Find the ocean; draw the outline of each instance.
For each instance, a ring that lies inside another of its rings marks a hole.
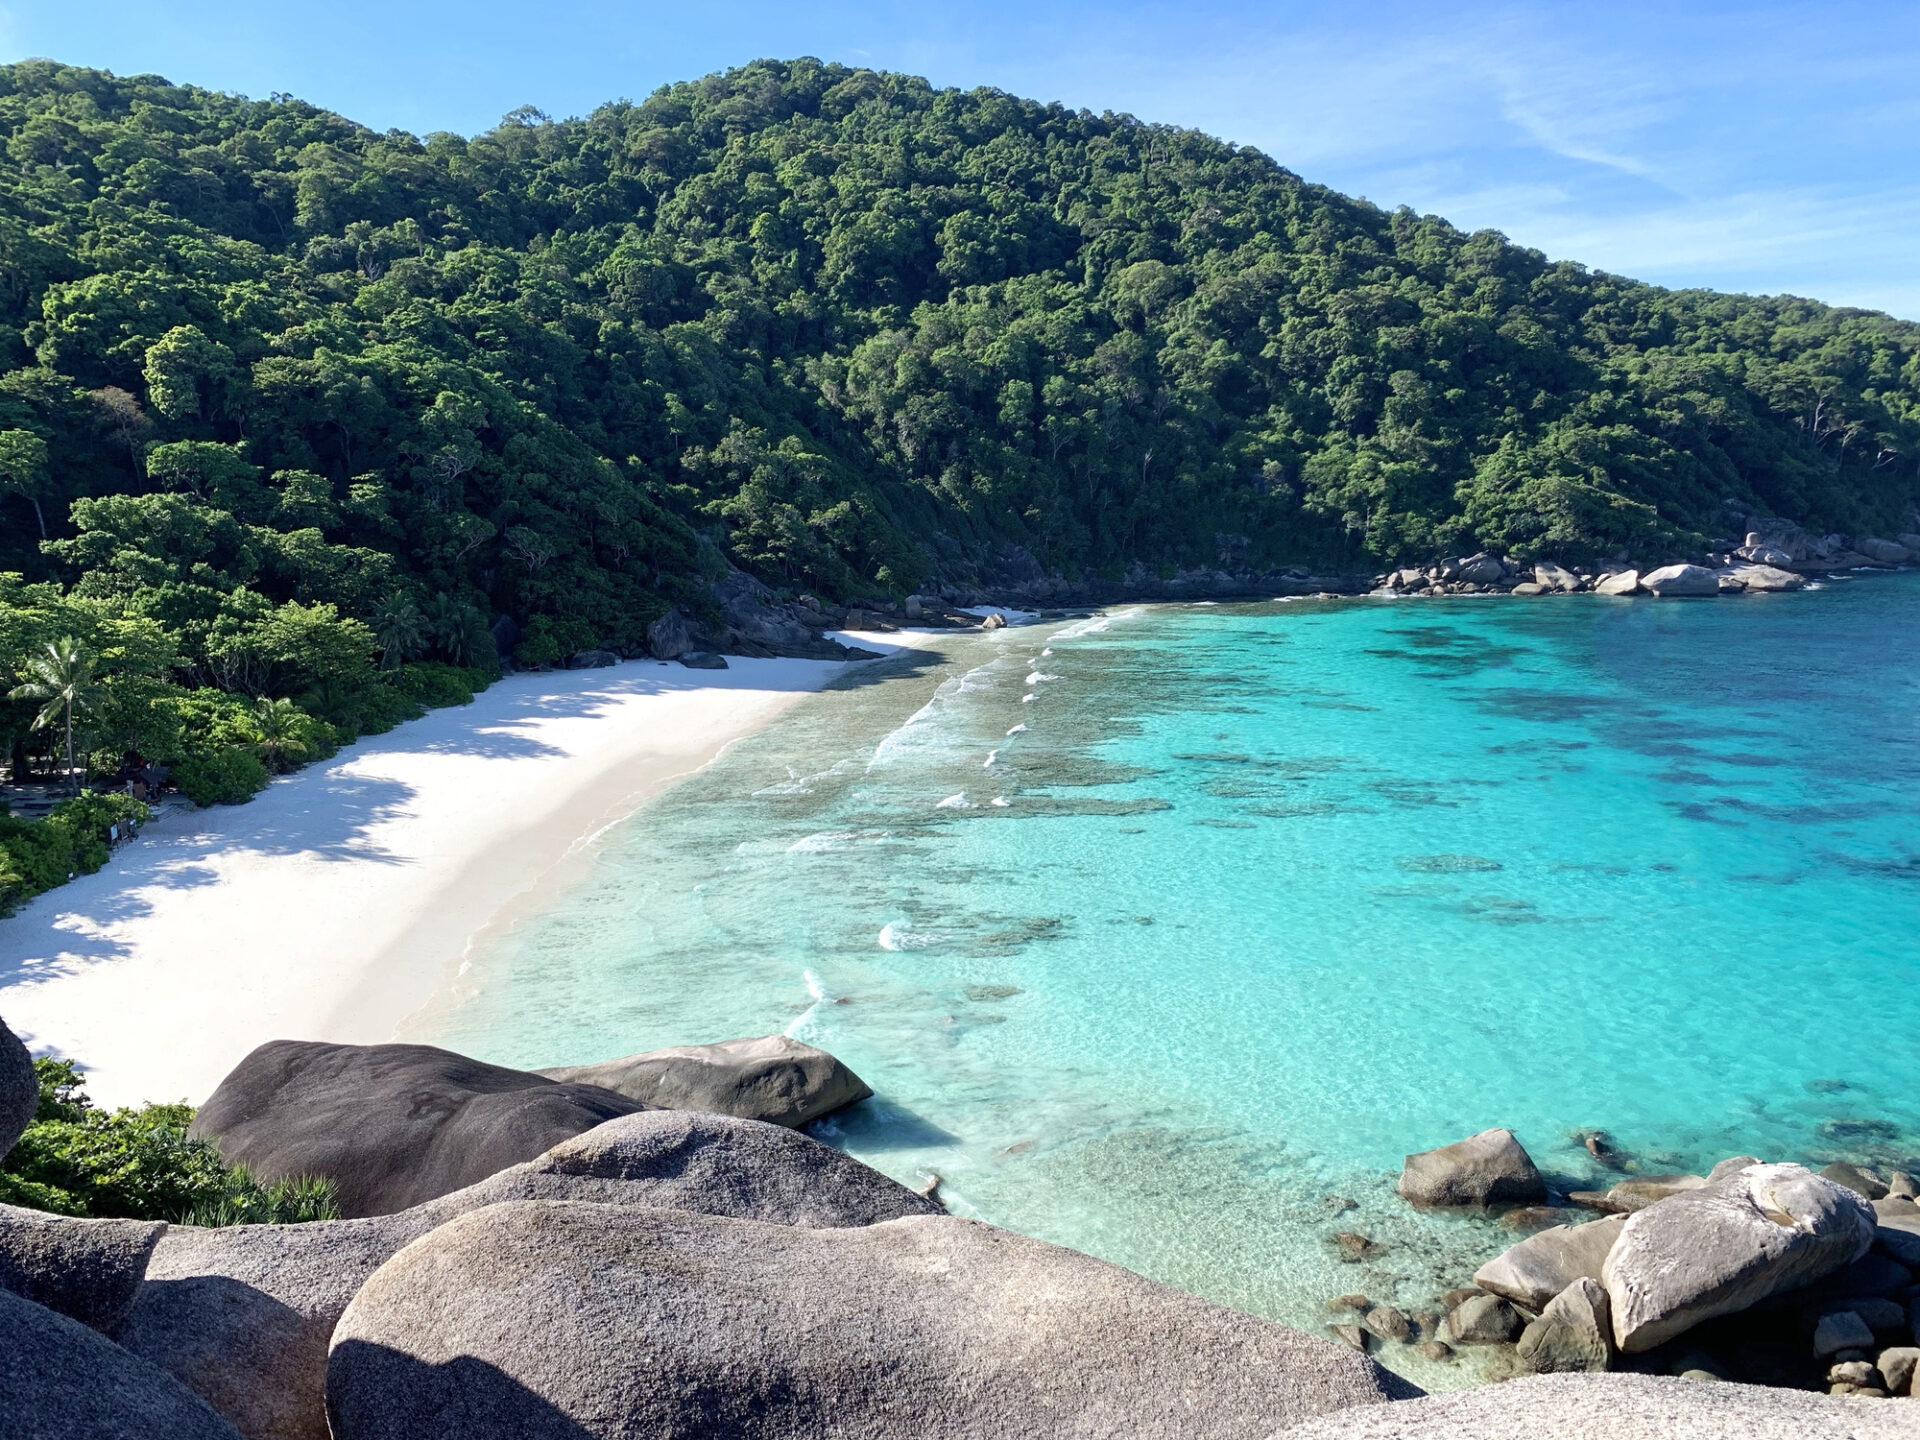
[[[1317,1330],[1332,1296],[1356,1292],[1418,1310],[1516,1237],[1486,1218],[1417,1215],[1392,1190],[1403,1154],[1508,1126],[1563,1189],[1611,1183],[1580,1142],[1599,1129],[1644,1172],[1701,1167],[1725,1156],[1900,1163],[1920,1148],[1920,573],[1835,580],[1806,593],[1712,601],[1389,599],[1124,607],[1093,617],[939,636],[929,650],[862,668],[605,834],[578,884],[472,952],[457,993],[417,1021],[414,1036],[503,1063],[546,1066],[780,1029],[839,1054],[878,1094],[815,1132],[909,1184],[937,1172],[951,1209],[1083,1250],[1250,1312]],[[1473,1378],[1391,1346],[1381,1358],[1431,1387]],[[1345,1262],[1331,1237],[1348,1230],[1376,1242],[1366,1260]]]

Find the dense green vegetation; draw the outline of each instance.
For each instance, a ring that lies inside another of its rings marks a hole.
[[[1374,563],[1491,546],[1523,557],[1682,554],[1758,510],[1844,532],[1910,530],[1920,471],[1920,326],[1795,299],[1663,291],[1308,185],[1261,154],[1194,133],[809,61],[756,64],[557,124],[529,110],[482,136],[379,134],[285,96],[261,101],[33,61],[0,75],[0,670],[74,635],[100,659],[81,727],[96,775],[128,753],[172,761],[197,796],[239,799],[279,767],[487,682],[495,615],[516,620],[520,663],[545,664],[587,645],[632,645],[669,605],[699,614],[725,564],[841,599],[904,594],[1017,545],[1069,577],[1201,564]],[[17,759],[58,750],[26,698],[0,708]]]
[[[180,1103],[106,1112],[93,1105],[82,1088],[83,1076],[70,1061],[35,1060],[41,1091],[36,1118],[0,1164],[0,1202],[78,1216],[152,1219],[203,1225],[293,1222],[337,1217],[337,1203],[331,1181],[296,1179],[268,1186],[253,1181],[242,1168],[225,1165],[211,1145],[187,1136],[193,1109]]]

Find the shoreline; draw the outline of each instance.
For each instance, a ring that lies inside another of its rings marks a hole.
[[[848,670],[845,662],[730,658],[727,671],[697,671],[664,661],[505,676],[467,705],[436,710],[275,781],[247,804],[196,811],[170,805],[104,868],[37,897],[0,924],[0,1013],[35,1053],[72,1057],[86,1069],[89,1092],[104,1106],[204,1097],[248,1051],[269,1038],[301,1038],[363,1043],[390,1040],[450,985],[476,936],[538,907],[607,829]],[[929,637],[904,632],[852,638],[891,657]]]

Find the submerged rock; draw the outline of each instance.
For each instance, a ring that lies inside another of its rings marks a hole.
[[[240,1440],[236,1431],[168,1373],[130,1354],[85,1325],[6,1291],[0,1295],[0,1432],[9,1440]]]
[[[126,1312],[142,1282],[151,1253],[167,1228],[166,1223],[126,1219],[91,1219],[67,1217],[0,1204],[0,1287],[101,1331],[110,1331]]]
[[[774,1437],[911,1436],[918,1440],[969,1440],[989,1436],[1265,1436],[1321,1413],[1419,1394],[1364,1357],[1331,1343],[1188,1296],[1086,1256],[956,1217],[918,1217],[860,1229],[811,1230],[599,1205],[535,1203],[491,1207],[451,1222],[401,1251],[367,1282],[339,1322],[328,1370],[328,1404],[335,1440],[434,1440],[438,1437],[724,1435]]]
[[[1625,1227],[1625,1216],[1614,1216],[1582,1224],[1557,1226],[1526,1238],[1483,1266],[1472,1276],[1475,1284],[1485,1290],[1517,1302],[1536,1312],[1581,1278],[1599,1280],[1605,1260]]]
[[[1503,1202],[1526,1203],[1545,1200],[1546,1186],[1533,1162],[1508,1129],[1490,1129],[1453,1144],[1406,1156],[1397,1192],[1405,1199],[1417,1205],[1438,1206],[1484,1205]]]
[[[189,1133],[214,1143],[224,1159],[269,1182],[296,1176],[325,1176],[336,1181],[342,1215],[356,1217],[390,1213],[475,1183],[501,1169],[534,1158],[562,1140],[644,1106],[600,1086],[562,1083],[422,1045],[350,1045],[274,1040],[257,1048],[228,1075],[200,1110]]]
[[[25,1046],[4,1023],[0,1020],[0,1157],[8,1152],[34,1118],[39,1100],[39,1087],[31,1056]]]
[[[864,1081],[830,1053],[779,1034],[658,1050],[591,1065],[546,1068],[533,1072],[557,1081],[585,1083],[613,1090],[643,1104],[667,1109],[705,1111],[797,1128],[873,1094]]]
[[[1889,1187],[1872,1174],[1846,1162],[1836,1162],[1823,1167],[1818,1173],[1820,1177],[1846,1187],[1871,1202],[1886,1198]]]
[[[1406,1315],[1393,1305],[1383,1304],[1368,1309],[1362,1322],[1369,1331],[1384,1340],[1401,1343],[1409,1341],[1412,1335],[1412,1327]]]
[[[1410,1402],[1331,1413],[1283,1432],[1274,1440],[1912,1440],[1915,1424],[1903,1406],[1739,1384],[1703,1384],[1674,1377],[1627,1374],[1559,1374],[1522,1377],[1505,1383],[1439,1394]]]
[[[1580,1277],[1545,1305],[1538,1318],[1527,1326],[1517,1343],[1517,1355],[1523,1365],[1537,1373],[1574,1373],[1606,1371],[1612,1361],[1613,1351],[1610,1303],[1607,1292],[1594,1278]]]
[[[1520,1332],[1524,1322],[1512,1305],[1498,1296],[1483,1294],[1468,1298],[1449,1311],[1442,1326],[1442,1339],[1451,1344],[1497,1344],[1513,1340]]]
[[[1625,1353],[1643,1352],[1709,1318],[1739,1311],[1770,1294],[1806,1285],[1860,1258],[1874,1242],[1873,1210],[1857,1195],[1794,1164],[1749,1166],[1699,1188],[1674,1195],[1629,1217],[1604,1266],[1602,1276],[1612,1303],[1616,1345]]]

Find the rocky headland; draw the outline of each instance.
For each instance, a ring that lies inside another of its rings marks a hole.
[[[1743,540],[1713,540],[1705,553],[1653,563],[1636,563],[1625,553],[1592,562],[1524,562],[1488,552],[1445,558],[1424,566],[1407,566],[1374,575],[1370,593],[1386,595],[1448,595],[1503,594],[1534,596],[1587,592],[1617,596],[1644,595],[1662,598],[1705,597],[1798,590],[1820,577],[1871,569],[1897,569],[1920,560],[1920,533],[1904,533],[1894,540],[1874,536],[1812,535],[1792,523],[1757,516],[1746,519]]]
[[[1740,1157],[1705,1176],[1635,1177],[1590,1200],[1617,1213],[1530,1234],[1427,1315],[1344,1296],[1355,1318],[1326,1340],[1193,1297],[1081,1254],[962,1218],[796,1128],[870,1092],[827,1053],[779,1036],[666,1051],[546,1074],[509,1070],[429,1047],[272,1043],[247,1057],[198,1114],[198,1132],[261,1176],[324,1175],[339,1183],[348,1219],[221,1228],[77,1219],[0,1206],[0,1431],[11,1439],[276,1440],[569,1437],[1172,1437],[1648,1437],[1704,1435],[1867,1440],[1917,1433],[1909,1406],[1876,1399],[1911,1386],[1908,1258],[1920,1261],[1920,1219],[1903,1176],[1876,1203],[1840,1179]],[[1410,1205],[1569,1211],[1509,1133],[1494,1131],[1409,1159],[1399,1188]],[[1835,1395],[1735,1383],[1713,1326],[1756,1314],[1803,1329]],[[1368,1353],[1402,1343],[1509,1351],[1510,1382],[1428,1399]],[[0,1149],[10,1145],[33,1112],[34,1080],[23,1046],[0,1027]],[[1706,1347],[1685,1378],[1636,1372],[1684,1341]]]

